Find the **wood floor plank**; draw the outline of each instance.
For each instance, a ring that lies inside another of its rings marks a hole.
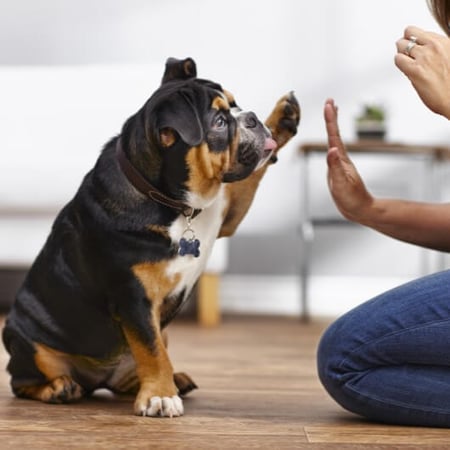
[[[305,428],[309,443],[327,443],[340,444],[345,443],[397,445],[408,444],[412,444],[418,446],[427,446],[437,444],[441,444],[446,446],[446,448],[450,448],[450,430],[410,427],[406,427],[386,426],[373,424],[351,425],[312,425]]]

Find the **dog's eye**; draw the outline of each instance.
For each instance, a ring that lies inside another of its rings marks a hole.
[[[216,116],[213,124],[214,128],[218,129],[222,129],[228,126],[228,121],[226,117],[224,115],[220,114],[221,115]]]

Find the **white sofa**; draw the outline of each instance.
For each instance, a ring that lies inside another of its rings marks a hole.
[[[64,204],[72,198],[84,175],[93,165],[104,143],[119,132],[124,121],[141,106],[160,83],[162,64],[155,67],[143,66],[5,67],[0,69],[0,119],[2,139],[0,173],[0,268],[27,268],[42,246],[49,232],[53,219]],[[226,269],[228,258],[227,240],[220,239],[214,248],[198,290],[198,313],[200,324],[215,325],[219,320],[218,284],[220,274]]]

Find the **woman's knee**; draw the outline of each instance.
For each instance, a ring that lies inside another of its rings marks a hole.
[[[317,367],[319,379],[327,391],[333,396],[334,391],[339,388],[339,376],[341,371],[342,353],[341,355],[342,338],[337,330],[339,327],[337,323],[333,323],[324,333],[320,340],[317,352]]]
[[[352,326],[356,326],[353,321],[353,315],[346,316],[340,318],[327,329],[323,335],[320,341],[317,352],[317,368],[319,378],[323,386],[330,396],[342,407],[347,410],[364,415],[360,407],[357,393],[351,389],[351,385],[359,380],[361,373],[358,368],[361,356],[356,350],[360,346],[351,332]]]

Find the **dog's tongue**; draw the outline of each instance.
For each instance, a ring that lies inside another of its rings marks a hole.
[[[277,146],[277,144],[275,140],[269,137],[265,139],[264,150],[274,150]]]

